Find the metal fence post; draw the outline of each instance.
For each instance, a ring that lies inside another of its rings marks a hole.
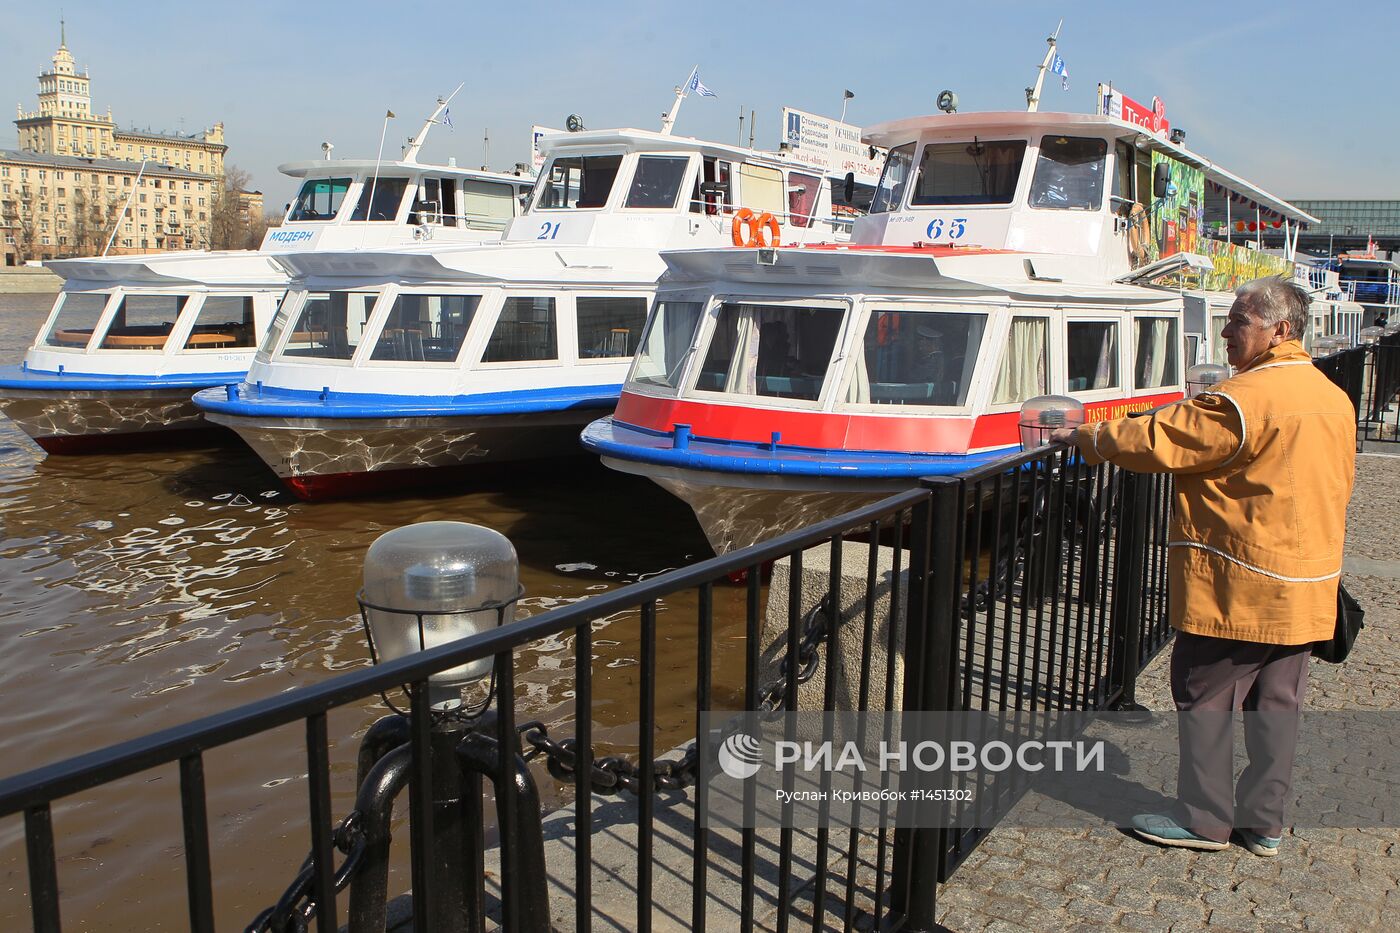
[[[912,522],[908,606],[904,650],[904,684],[903,711],[949,710],[954,693],[953,665],[957,615],[957,541],[963,530],[960,480],[941,477],[923,480],[931,495],[927,503],[915,507]],[[902,931],[936,930],[936,889],[947,836],[946,828],[907,826],[895,829],[891,900],[894,910],[904,916]]]
[[[1111,636],[1110,684],[1121,684],[1120,698],[1110,707],[1114,712],[1146,714],[1147,709],[1135,701],[1135,687],[1141,660],[1141,634],[1148,516],[1151,497],[1147,488],[1148,476],[1120,469],[1120,495],[1114,554],[1114,593],[1111,611]]]

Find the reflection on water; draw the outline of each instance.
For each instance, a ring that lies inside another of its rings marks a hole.
[[[368,662],[354,598],[365,548],[381,532],[412,522],[453,518],[488,525],[509,536],[520,554],[527,616],[706,557],[709,547],[687,508],[650,483],[578,457],[486,478],[474,489],[319,504],[298,503],[231,434],[223,445],[49,459],[7,420],[0,416],[0,682],[8,726],[0,735],[1,776],[309,684]],[[73,929],[183,929],[187,923],[176,771],[166,767],[55,806],[64,920]],[[220,926],[240,926],[279,895],[306,851],[303,731],[292,727],[206,755]],[[607,750],[631,751],[637,741],[638,621],[634,612],[594,623],[595,740]],[[695,603],[689,595],[659,605],[658,749],[680,743],[693,725]],[[573,732],[573,639],[562,636],[522,652],[517,663],[520,718],[542,718],[564,736]],[[29,924],[21,820],[0,821],[0,930]],[[349,808],[357,734],[384,710],[368,702],[331,715],[337,816]],[[0,366],[17,362],[49,306],[44,298],[0,297]],[[717,671],[742,643],[742,591],[717,591]],[[717,703],[738,685],[724,672],[716,688]]]

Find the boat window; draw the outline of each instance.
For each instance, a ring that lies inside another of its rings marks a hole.
[[[553,297],[511,297],[506,299],[483,357],[483,363],[558,359],[555,301]]]
[[[1128,141],[1119,139],[1115,144],[1115,168],[1112,194],[1116,197],[1128,201],[1135,200],[1135,149]]]
[[[503,229],[515,213],[515,195],[510,185],[468,180],[463,180],[463,211],[468,227],[497,230]]]
[[[576,310],[578,341],[578,354],[580,359],[604,358],[629,358],[635,354],[646,318],[647,298],[639,296],[627,297],[580,297],[576,299]]]
[[[78,348],[86,347],[110,296],[104,293],[83,293],[61,292],[58,301],[58,312],[43,342],[48,346]]]
[[[606,205],[622,159],[620,155],[557,157],[552,160],[543,178],[536,204],[536,209],[597,209]]]
[[[645,155],[639,157],[625,204],[626,208],[663,209],[674,209],[689,162],[689,157],[666,157]]]
[[[900,209],[912,162],[915,143],[910,143],[890,150],[872,201],[870,209],[871,214],[896,211]]]
[[[362,338],[377,295],[371,292],[334,291],[329,293],[312,293],[308,295],[293,326],[281,355],[285,357],[349,360],[353,357]]]
[[[789,174],[788,191],[788,202],[789,222],[796,226],[803,227],[809,226],[813,219],[813,213],[816,209],[823,182],[819,177],[793,172]]]
[[[351,178],[317,178],[305,180],[288,216],[290,222],[330,220],[334,218],[339,210],[351,183]]]
[[[403,200],[408,184],[408,179],[379,177],[365,180],[359,200],[351,217],[351,221],[393,221],[397,218],[399,207]]]
[[[156,350],[162,349],[188,299],[188,295],[129,295],[123,295],[99,346],[100,349],[123,349]]]
[[[1072,392],[1096,390],[1118,386],[1118,324],[1113,322],[1087,321],[1072,321],[1067,324],[1067,350],[1068,356],[1067,379],[1068,390]]]
[[[407,223],[415,226],[422,223],[440,224],[445,221],[451,225],[455,225],[455,219],[451,218],[448,210],[444,205],[444,187],[451,191],[452,183],[449,179],[445,186],[439,178],[424,178],[420,185],[414,187],[413,201]]]
[[[731,163],[708,157],[703,160],[701,173],[697,176],[691,197],[690,209],[692,213],[703,213],[711,216],[731,211]],[[702,190],[702,184],[713,186],[708,192]]]
[[[1176,319],[1164,318],[1140,318],[1135,321],[1136,335],[1136,351],[1134,371],[1135,387],[1140,389],[1179,385],[1178,372],[1179,342]]]
[[[254,327],[254,298],[250,295],[206,295],[183,348],[190,350],[249,348],[255,346]]]
[[[994,388],[991,404],[1019,403],[1048,393],[1048,374],[1047,319],[1038,317],[1015,317],[1012,322],[1010,332]]]
[[[1228,356],[1225,339],[1221,335],[1228,319],[1226,315],[1211,315],[1211,337],[1212,357],[1211,362],[1221,365],[1228,365]]]
[[[372,360],[450,363],[456,360],[481,299],[479,295],[437,295],[400,293],[393,302],[371,356]]]
[[[278,302],[278,306],[271,325],[259,345],[260,355],[265,354],[270,355],[276,348],[285,329],[291,313],[291,308],[305,293],[301,291],[289,291],[282,294]]]
[[[1097,210],[1102,202],[1107,143],[1104,139],[1057,136],[1044,136],[1041,141],[1029,201],[1030,207],[1081,210]]]
[[[660,301],[647,324],[641,342],[641,348],[628,380],[641,384],[676,388],[703,308],[702,302],[678,301]]]
[[[865,332],[863,354],[858,358],[845,400],[852,404],[944,406],[965,405],[987,318],[984,314],[889,310],[871,312]]]
[[[840,308],[777,306],[725,303],[720,309],[696,389],[781,398],[816,400],[819,396],[845,312]]]
[[[963,142],[927,145],[923,150],[910,203],[914,206],[992,204],[1009,204],[1013,199],[1027,144],[1023,139],[987,142],[974,139],[971,143]]]
[[[759,214],[766,212],[778,217],[784,217],[786,201],[783,182],[783,173],[778,169],[760,165],[740,164],[739,174],[742,180],[739,193],[741,205]]]

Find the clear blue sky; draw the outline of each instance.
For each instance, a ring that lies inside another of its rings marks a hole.
[[[1057,17],[1066,19],[1059,44],[1072,76],[1068,93],[1048,79],[1042,110],[1093,111],[1096,82],[1109,81],[1140,101],[1161,95],[1172,123],[1188,130],[1188,146],[1284,197],[1400,198],[1400,124],[1393,99],[1400,18],[1395,3],[1226,2],[1074,3],[979,2],[971,4],[811,2],[640,2],[625,0],[525,3],[239,2],[214,4],[63,1],[69,48],[93,78],[95,109],[111,107],[119,125],[191,130],[224,120],[231,163],[249,171],[272,207],[289,199],[295,184],[275,171],[280,162],[318,157],[321,140],[333,141],[337,157],[374,157],[385,109],[395,110],[385,155],[415,131],[439,95],[467,82],[451,109],[455,130],[435,129],[423,158],[481,164],[483,128],[490,128],[492,167],[503,168],[528,157],[530,124],[561,125],[567,113],[581,113],[590,129],[626,125],[653,129],[693,63],[718,99],[688,98],[676,127],[679,134],[734,141],[740,107],[757,111],[758,145],[776,146],[780,106],[839,114],[843,88],[854,90],[847,121],[860,124],[930,112],[941,88],[955,89],[965,110],[1020,108]],[[58,43],[58,6],[25,0],[11,5],[0,41],[0,100],[35,108],[36,76]],[[0,124],[0,148],[17,145],[13,123]]]

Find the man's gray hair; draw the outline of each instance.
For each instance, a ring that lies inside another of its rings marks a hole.
[[[1307,291],[1283,276],[1276,275],[1252,280],[1236,288],[1235,295],[1245,301],[1252,314],[1266,324],[1274,324],[1286,320],[1290,325],[1290,338],[1301,340],[1308,328],[1311,299]]]

